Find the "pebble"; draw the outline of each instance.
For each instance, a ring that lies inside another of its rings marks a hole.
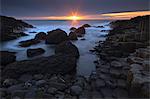
[[[83,89],[79,86],[75,85],[76,86],[72,86],[70,90],[71,90],[71,94],[77,96],[82,94]]]
[[[51,88],[48,88],[47,92],[51,94],[56,94],[57,90],[57,89],[53,87],[49,87]]]
[[[46,84],[46,81],[44,80],[40,80],[36,82],[35,85],[38,86],[42,86]]]
[[[33,76],[28,74],[26,74],[22,75],[19,79],[19,81],[25,82],[28,81],[32,80]]]
[[[122,88],[126,88],[127,86],[126,80],[120,79],[118,79],[117,82],[117,86]]]
[[[119,99],[122,98],[127,98],[128,97],[128,93],[125,89],[119,88],[117,88],[113,90],[113,96]]]
[[[104,98],[112,98],[113,94],[113,89],[105,87],[106,88],[101,88],[101,92]]]
[[[117,61],[112,61],[111,63],[111,67],[112,66],[116,68],[120,68],[123,67],[121,63]]]
[[[104,80],[101,79],[97,79],[95,83],[96,85],[96,89],[99,90],[100,90],[100,88],[105,86],[105,84]]]

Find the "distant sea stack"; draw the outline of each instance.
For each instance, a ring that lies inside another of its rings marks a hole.
[[[22,21],[23,20],[18,20],[12,17],[2,16],[0,16],[1,24],[0,29],[1,33],[0,31],[1,38],[0,41],[8,41],[14,39],[15,39],[22,36],[26,36],[26,34],[22,32],[25,28],[33,28],[33,26],[27,23]]]

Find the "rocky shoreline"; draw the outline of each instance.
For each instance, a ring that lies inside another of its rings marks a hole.
[[[1,51],[1,67],[1,77],[0,94],[3,99],[7,98],[18,99],[27,99],[31,98],[50,99],[86,99],[84,98],[91,99],[112,98],[116,99],[125,98],[149,98],[149,87],[150,83],[149,78],[149,59],[150,55],[149,38],[149,29],[146,27],[149,26],[149,16],[145,16],[141,17],[137,17],[130,20],[121,21],[117,21],[110,23],[113,29],[108,33],[106,41],[102,42],[100,41],[91,51],[97,55],[98,59],[94,61],[95,65],[96,71],[93,71],[89,77],[85,77],[80,75],[76,75],[76,71],[77,61],[80,56],[78,49],[70,40],[78,40],[79,37],[83,37],[85,33],[85,29],[91,26],[86,24],[78,28],[71,27],[69,37],[65,31],[58,29],[48,32],[47,34],[43,32],[37,34],[34,39],[29,40],[20,42],[19,46],[24,47],[30,46],[38,43],[44,40],[46,44],[56,44],[55,55],[47,57],[42,57],[31,60],[16,61],[15,53],[5,51]],[[45,52],[43,49],[40,48],[36,49],[28,49],[27,52],[28,57],[33,57],[41,54]],[[103,28],[101,25],[96,28]]]
[[[0,32],[1,37],[0,40],[2,42],[16,39],[23,36],[29,36],[25,33],[23,33],[23,30],[27,28],[33,28],[33,26],[27,23],[22,21],[23,20],[18,20],[12,17],[1,16],[0,14],[1,25]]]

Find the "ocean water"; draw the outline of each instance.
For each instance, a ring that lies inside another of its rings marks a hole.
[[[104,41],[105,39],[105,35],[109,33],[105,32],[101,32],[101,30],[110,30],[110,28],[108,24],[111,22],[109,21],[97,21],[99,20],[93,21],[57,21],[51,20],[53,21],[47,20],[25,20],[27,23],[32,24],[32,25],[37,28],[27,29],[24,32],[28,34],[29,34],[29,36],[21,37],[15,40],[13,40],[1,43],[0,46],[1,46],[1,50],[6,51],[18,52],[16,53],[17,59],[18,61],[23,60],[28,60],[43,56],[49,56],[54,55],[55,45],[46,45],[44,41],[41,42],[41,43],[34,45],[25,48],[18,46],[20,41],[22,41],[34,38],[34,35],[35,37],[36,33],[28,33],[34,31],[38,33],[39,32],[45,32],[53,30],[59,28],[65,31],[68,35],[70,31],[69,29],[72,27],[76,27],[76,28],[81,26],[84,24],[89,24],[93,27],[87,28],[86,27],[86,32],[85,36],[76,41],[71,41],[78,47],[80,54],[80,58],[78,59],[77,68],[77,74],[80,75],[89,76],[92,71],[95,71],[95,66],[93,62],[95,59],[96,61],[96,55],[95,55],[88,50],[92,49],[96,44],[96,42],[101,41],[99,40]],[[30,48],[42,48],[46,50],[47,51],[43,54],[32,58],[28,58],[26,54],[26,50]],[[96,28],[96,26],[104,26],[104,28]],[[80,40],[83,38],[85,38],[85,40]]]

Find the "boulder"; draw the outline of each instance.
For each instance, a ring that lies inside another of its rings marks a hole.
[[[40,43],[40,41],[35,39],[31,39],[29,40],[18,42],[20,43],[19,46],[24,47],[28,47],[32,45]]]
[[[78,40],[77,35],[75,32],[70,32],[69,35],[69,39],[72,40]]]
[[[0,51],[0,61],[1,65],[6,65],[12,63],[16,61],[16,57],[14,52],[2,51]]]
[[[104,26],[97,26],[97,28],[104,28]]]
[[[85,28],[83,27],[79,27],[79,28],[75,30],[75,34],[76,33],[78,37],[82,37],[85,33]]]
[[[55,53],[58,54],[59,53],[67,55],[73,56],[78,58],[79,56],[79,52],[77,47],[69,41],[64,41],[66,42],[60,43],[60,44],[56,46]]]
[[[6,66],[6,67],[3,71],[2,73],[4,78],[8,77],[13,78],[17,78],[26,73],[26,74],[30,74],[32,75],[42,73],[43,75],[46,74],[55,74],[53,73],[57,74],[61,73],[62,74],[70,73],[74,71],[75,71],[76,65],[76,61],[77,61],[75,57],[71,57],[67,55],[63,55],[59,54],[60,55],[55,55],[48,57],[44,57],[38,58],[31,60],[26,60],[15,62]]]
[[[82,27],[86,28],[91,27],[89,24],[86,24],[82,25]]]
[[[77,96],[81,94],[82,94],[83,89],[79,86],[75,85],[76,86],[72,86],[70,92],[71,90],[71,94]]]
[[[46,33],[42,32],[41,32],[37,34],[36,33],[35,39],[38,40],[45,40],[46,38]]]
[[[41,48],[37,48],[35,49],[27,49],[27,55],[28,57],[32,57],[43,54],[45,51],[45,50]]]
[[[71,27],[70,30],[71,32],[75,32],[76,28],[75,27]]]
[[[67,33],[64,31],[60,29],[55,29],[57,30],[53,30],[49,32],[48,33],[46,40],[46,44],[58,44],[66,40],[68,40]]]

